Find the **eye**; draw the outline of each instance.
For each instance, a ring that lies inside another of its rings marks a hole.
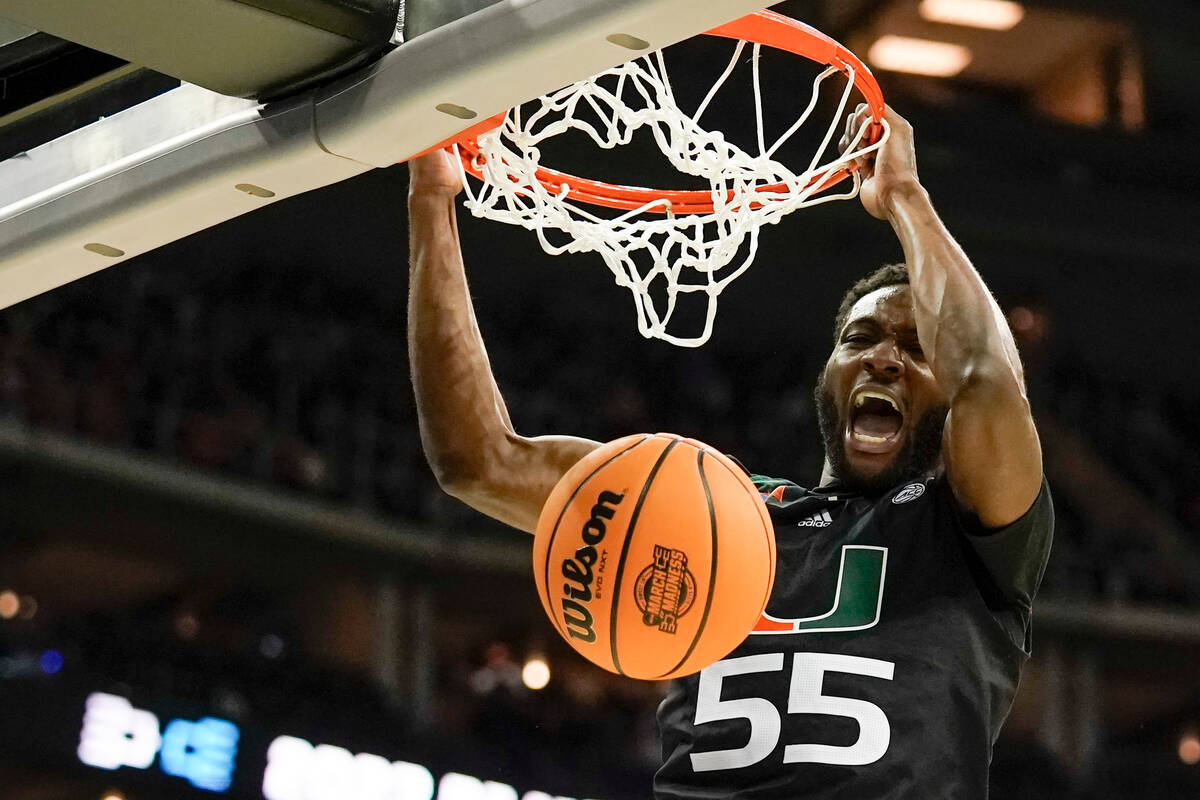
[[[871,337],[864,333],[848,333],[843,339],[843,343],[850,344],[859,344],[861,345],[870,344],[872,341]]]

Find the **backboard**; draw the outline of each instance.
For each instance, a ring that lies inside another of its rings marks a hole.
[[[345,0],[207,0],[201,3],[124,0],[82,7],[67,0],[0,0],[0,17],[12,22],[1,55],[28,39],[20,34],[58,36],[183,80],[182,85],[29,148],[0,162],[0,307],[4,307],[270,203],[400,161],[518,103],[628,60],[641,50],[661,48],[758,9],[762,0],[464,0],[458,2],[379,0],[352,3]],[[39,100],[42,108],[78,104],[82,94],[70,88]],[[5,109],[0,129],[30,115],[27,109]],[[263,51],[280,52],[278,58],[263,58]]]

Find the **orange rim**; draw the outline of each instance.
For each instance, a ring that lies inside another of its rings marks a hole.
[[[872,73],[860,59],[836,41],[810,26],[770,10],[762,10],[706,31],[708,35],[759,43],[802,56],[847,72],[853,70],[855,86],[867,101],[875,122],[867,131],[867,145],[874,144],[881,137],[885,108],[882,93]],[[667,200],[674,214],[712,213],[714,208],[711,190],[668,190],[613,184],[572,175],[540,166],[535,173],[538,181],[549,193],[558,194],[564,184],[570,186],[566,197],[580,202],[624,210],[633,210],[657,201]],[[483,175],[474,163],[481,156],[476,137],[501,125],[506,114],[500,114],[481,122],[424,152],[457,144],[464,169],[482,181]],[[806,186],[823,192],[851,175],[853,167],[844,167],[825,176],[815,175]],[[757,187],[762,193],[787,189],[783,183]]]

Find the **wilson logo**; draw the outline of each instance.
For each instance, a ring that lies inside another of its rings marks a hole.
[[[637,579],[634,590],[636,603],[643,614],[643,623],[648,626],[656,626],[661,631],[672,634],[676,633],[678,619],[686,614],[694,603],[696,592],[694,577],[688,569],[686,552],[655,544],[653,563],[642,570]]]
[[[581,532],[582,545],[575,550],[574,557],[563,560],[561,570],[564,580],[561,607],[566,631],[572,637],[589,643],[595,641],[594,621],[588,605],[593,598],[592,584],[595,579],[593,567],[602,556],[596,548],[606,536],[605,522],[613,519],[616,506],[624,499],[624,493],[601,491]]]

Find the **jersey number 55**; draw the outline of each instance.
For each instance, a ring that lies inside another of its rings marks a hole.
[[[852,745],[840,746],[811,743],[788,743],[783,750],[783,763],[806,762],[839,765],[863,765],[875,762],[885,754],[890,742],[890,724],[883,710],[873,703],[857,699],[822,694],[824,673],[836,672],[892,681],[895,663],[870,658],[828,653],[800,652],[793,655],[787,710],[788,714],[820,714],[852,718],[859,723],[859,737]],[[694,772],[705,772],[750,766],[768,757],[776,748],[781,734],[781,715],[771,700],[753,697],[721,701],[722,684],[726,677],[783,670],[785,657],[784,653],[768,653],[728,659],[716,663],[701,671],[698,688],[695,724],[700,725],[724,720],[745,719],[750,722],[750,736],[746,745],[739,748],[694,753],[690,756]]]

